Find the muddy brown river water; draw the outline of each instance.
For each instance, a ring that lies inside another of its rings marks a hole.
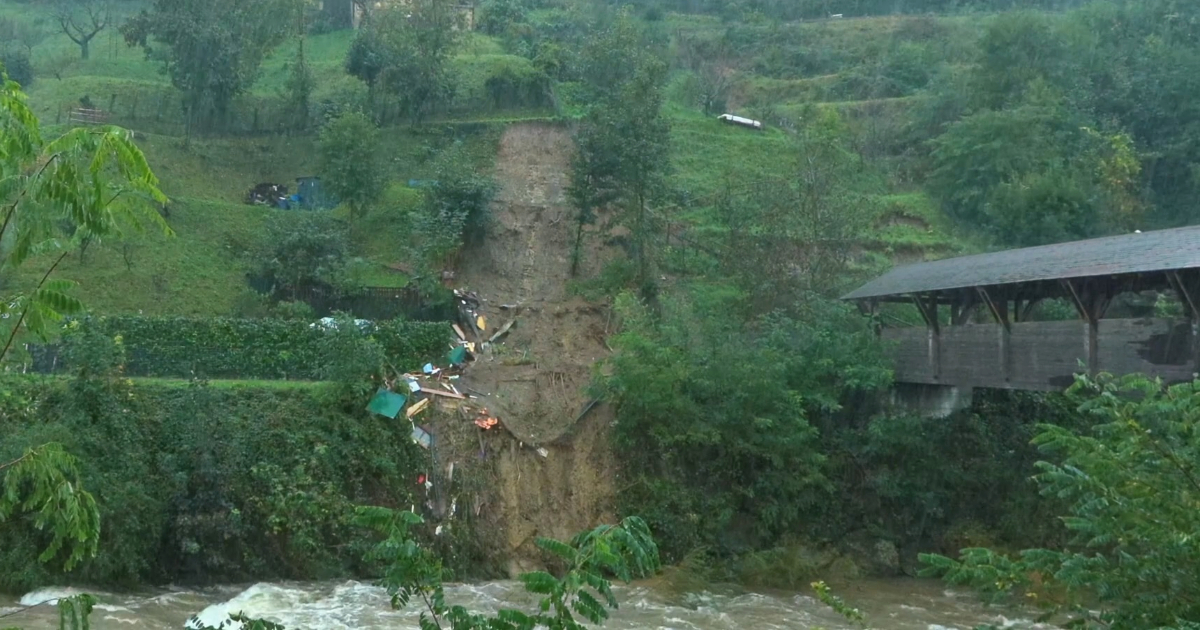
[[[384,591],[365,582],[344,581],[304,583],[264,583],[193,590],[173,589],[123,595],[96,593],[102,602],[92,616],[92,629],[140,628],[180,630],[194,614],[213,625],[237,611],[283,623],[287,628],[321,630],[417,628],[418,610],[390,611]],[[672,597],[641,586],[618,589],[621,607],[603,627],[618,630],[647,629],[703,630],[823,628],[829,630],[855,628],[806,594],[782,592],[705,592]],[[1008,628],[1049,628],[1030,621],[1028,612],[985,606],[969,593],[950,590],[935,580],[896,579],[862,581],[837,589],[837,593],[866,614],[869,628],[896,630],[971,629],[982,623]],[[0,597],[0,627],[16,626],[31,630],[57,628],[57,610],[48,603],[28,609],[21,609],[76,592],[71,589],[44,589],[19,597]],[[501,581],[448,587],[447,600],[482,612],[507,607],[529,610],[533,602],[517,582]]]

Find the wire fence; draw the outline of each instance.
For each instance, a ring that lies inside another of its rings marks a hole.
[[[428,299],[414,285],[400,288],[386,287],[366,287],[348,294],[326,290],[316,287],[289,294],[292,299],[303,301],[311,306],[318,317],[325,317],[337,312],[345,312],[359,318],[371,320],[385,320],[399,317],[417,321],[447,321],[453,319],[455,312],[453,301]]]
[[[202,124],[194,121],[190,125],[178,92],[168,87],[134,88],[123,86],[121,91],[105,95],[84,95],[76,102],[63,102],[56,107],[55,124],[111,124],[154,134],[180,136],[209,131],[232,135],[263,135],[287,133],[303,130],[310,124],[282,99],[244,98],[236,99],[227,111],[217,119],[211,117]]]
[[[214,134],[240,136],[271,135],[303,132],[318,124],[324,113],[352,103],[312,102],[306,112],[284,98],[244,95],[236,99],[221,113],[189,119],[180,92],[167,85],[122,85],[119,92],[114,86],[111,93],[80,95],[79,100],[59,102],[54,108],[54,123],[72,125],[111,124],[159,135],[180,136]],[[435,118],[447,116],[486,115],[509,111],[549,111],[555,107],[555,99],[549,88],[540,84],[526,85],[493,82],[488,87],[462,90],[450,101],[435,109],[430,115]],[[358,104],[369,109],[380,126],[411,123],[396,99],[376,98]]]

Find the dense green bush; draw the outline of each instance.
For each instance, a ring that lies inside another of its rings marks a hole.
[[[914,415],[879,415],[863,423],[848,418],[823,429],[823,450],[828,456],[827,473],[840,499],[825,506],[812,534],[837,540],[848,532],[861,531],[896,542],[908,548],[952,550],[981,543],[1009,545],[1052,544],[1063,541],[1052,515],[1060,506],[1050,497],[1039,496],[1030,478],[1040,454],[1030,442],[1040,422],[1075,427],[1085,422],[1062,395],[976,390],[973,407],[944,418],[927,418]]]
[[[746,302],[735,290],[694,291],[687,299],[664,295],[657,313],[625,296],[616,303],[626,329],[612,343],[618,351],[604,385],[617,407],[613,436],[624,463],[621,500],[622,512],[642,514],[652,526],[666,556],[675,561],[698,547],[707,547],[722,555],[774,545],[782,536],[812,526],[811,519],[832,496],[820,442],[819,421],[839,406],[839,396],[885,385],[891,376],[864,321],[839,304],[827,304],[813,320],[775,316],[744,324],[738,317]]]
[[[82,376],[71,381],[15,379],[0,383],[0,460],[9,461],[26,448],[53,439],[80,458],[84,483],[95,495],[101,510],[102,535],[99,555],[65,578],[56,565],[36,561],[48,535],[34,529],[31,519],[14,519],[0,533],[0,591],[17,591],[65,581],[130,586],[140,583],[231,581],[262,579],[317,579],[357,572],[366,540],[349,522],[355,504],[407,506],[417,502],[410,489],[427,456],[410,440],[408,424],[358,412],[347,413],[308,389],[221,388],[197,383],[186,387],[136,386],[113,376],[114,342],[94,332],[87,344],[76,344],[75,360],[93,367],[73,366]]]
[[[14,50],[0,52],[0,69],[7,73],[8,77],[19,84],[26,89],[33,83],[34,77],[34,70],[29,57],[25,52]]]
[[[307,321],[274,319],[198,319],[162,317],[113,316],[88,318],[67,325],[65,336],[80,334],[80,330],[95,329],[111,339],[119,336],[128,354],[123,372],[128,376],[283,379],[316,380],[322,378],[322,341],[329,332]],[[373,323],[371,335],[382,347],[387,360],[398,369],[413,369],[441,353],[450,334],[447,324],[393,320]],[[44,348],[34,366],[41,371],[51,370]]]
[[[453,108],[460,111],[500,110],[514,108],[532,108],[547,107],[550,103],[550,78],[529,60],[515,55],[497,55],[493,54],[468,57],[456,60],[453,65],[461,83]]]

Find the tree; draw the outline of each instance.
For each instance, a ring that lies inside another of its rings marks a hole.
[[[353,0],[325,0],[320,4],[322,18],[329,27],[335,30],[351,28],[353,26],[354,6]]]
[[[695,35],[681,35],[677,42],[680,59],[683,65],[695,75],[697,103],[706,115],[723,113],[727,99],[735,84],[733,70],[729,61],[732,56],[728,41],[724,38],[704,39]]]
[[[359,111],[344,113],[328,122],[320,134],[319,147],[322,179],[337,198],[349,204],[352,216],[363,217],[370,206],[382,193],[386,180],[379,154],[378,129],[370,119]]]
[[[235,97],[245,92],[257,78],[263,59],[295,28],[295,12],[302,10],[300,0],[260,0],[253,2],[238,0],[153,0],[149,10],[143,10],[120,27],[128,45],[143,47],[148,59],[159,61],[175,87],[181,91],[189,129],[195,124],[210,126],[227,122],[230,105]]]
[[[974,585],[994,595],[1023,595],[1056,613],[1067,614],[1062,626],[1088,628],[1192,628],[1200,615],[1200,543],[1194,535],[1200,528],[1200,480],[1194,467],[1200,455],[1200,381],[1167,387],[1138,374],[1125,377],[1080,378],[1069,392],[1077,398],[1079,412],[1097,421],[1090,431],[1078,432],[1054,425],[1043,425],[1034,441],[1051,460],[1039,462],[1036,480],[1043,494],[1068,501],[1068,513],[1059,520],[1074,537],[1066,550],[1029,549],[1012,556],[983,548],[963,549],[960,562],[934,555],[921,556],[928,565],[926,573],[943,575],[950,583]]]
[[[296,126],[300,129],[308,129],[311,105],[311,96],[315,88],[315,81],[305,56],[305,39],[302,33],[299,40],[296,59],[289,67],[289,74],[284,86],[285,97],[292,110],[292,115],[296,120]]]
[[[304,289],[332,286],[341,268],[346,264],[348,247],[345,226],[326,214],[304,213],[275,216],[268,224],[256,258],[257,273],[273,282],[276,294],[295,301]]]
[[[9,79],[16,82],[23,87],[29,87],[34,81],[34,69],[28,56],[22,51],[13,49],[0,50],[0,65],[7,74]]]
[[[933,140],[930,190],[941,199],[949,215],[965,223],[990,232],[999,242],[1010,245],[1039,245],[1128,229],[1138,223],[1142,210],[1138,197],[1140,164],[1125,133],[1097,133],[1046,84],[1032,86],[1027,101],[1017,107],[998,111],[986,110],[967,116],[949,126],[944,134]]]
[[[669,124],[661,112],[664,100],[662,85],[666,77],[667,67],[643,39],[631,17],[623,14],[614,24],[597,35],[585,48],[584,74],[592,104],[579,127],[577,151],[573,164],[571,197],[578,207],[576,252],[580,249],[582,226],[602,204],[618,201],[623,210],[622,219],[631,232],[631,254],[637,267],[636,281],[646,291],[651,277],[651,260],[658,223],[651,210],[664,191],[666,175],[669,171]]]
[[[521,0],[486,0],[479,7],[478,29],[486,34],[496,36],[503,36],[509,34],[512,27],[525,21],[526,17],[526,8]]]
[[[389,6],[373,12],[358,33],[347,57],[347,71],[362,80],[374,91],[380,89],[397,102],[401,114],[416,125],[437,107],[449,101],[454,92],[454,78],[447,70],[447,64],[457,42],[458,9],[446,0],[413,0],[401,6]]]
[[[778,315],[754,317],[747,312],[745,290],[734,282],[713,282],[661,294],[654,309],[627,293],[617,297],[615,309],[623,322],[623,330],[611,340],[615,351],[601,384],[617,415],[612,434],[630,482],[620,498],[623,510],[643,514],[658,535],[668,558],[675,560],[698,547],[709,547],[720,553],[733,553],[728,535],[742,523],[739,537],[753,548],[774,545],[785,532],[795,532],[804,519],[823,504],[828,486],[816,422],[837,410],[845,393],[873,391],[890,384],[890,371],[885,367],[879,343],[867,322],[846,305],[811,295],[804,302],[806,310],[791,318]]]
[[[426,262],[433,265],[444,265],[449,257],[466,245],[477,245],[485,236],[490,219],[489,206],[498,188],[493,178],[485,174],[480,174],[458,147],[449,150],[440,158],[435,170],[436,182],[425,196],[417,217],[415,231],[419,233],[418,246]]]
[[[47,31],[42,28],[42,22],[40,19],[33,22],[20,22],[16,23],[15,28],[14,38],[25,50],[27,56],[32,56],[34,48],[42,42],[48,37]]]
[[[746,288],[748,301],[756,315],[778,310],[791,311],[807,292],[830,295],[844,282],[856,243],[867,234],[877,213],[870,195],[863,193],[876,185],[861,169],[861,158],[847,145],[851,135],[836,111],[809,106],[799,114],[806,124],[796,132],[795,146],[788,156],[779,156],[783,174],[758,183],[745,192],[729,190],[722,194],[716,205],[723,230],[716,246],[720,254],[720,268]]]
[[[129,226],[155,225],[170,234],[152,202],[166,202],[144,157],[126,130],[108,127],[75,129],[52,141],[43,138],[38,122],[15,83],[5,81],[0,87],[0,171],[8,174],[0,191],[0,274],[7,276],[25,265],[45,265],[37,283],[0,296],[0,371],[24,337],[46,338],[64,315],[79,313],[84,306],[69,294],[73,283],[51,277],[61,261],[86,237],[100,239]],[[67,568],[95,554],[99,533],[98,511],[93,498],[79,483],[78,462],[57,444],[51,443],[28,450],[8,463],[0,463],[0,525],[16,513],[32,513],[34,526],[49,533],[49,543],[41,558],[45,562],[67,549]]]
[[[99,33],[110,25],[112,19],[111,8],[107,0],[56,0],[54,7],[54,18],[58,23],[61,31],[80,47],[81,58],[86,60],[90,58],[90,42]]]

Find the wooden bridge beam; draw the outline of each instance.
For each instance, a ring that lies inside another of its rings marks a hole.
[[[968,324],[975,309],[979,304],[979,299],[977,293],[969,290],[964,290],[957,293],[955,302],[951,304],[951,323],[954,327]]]

